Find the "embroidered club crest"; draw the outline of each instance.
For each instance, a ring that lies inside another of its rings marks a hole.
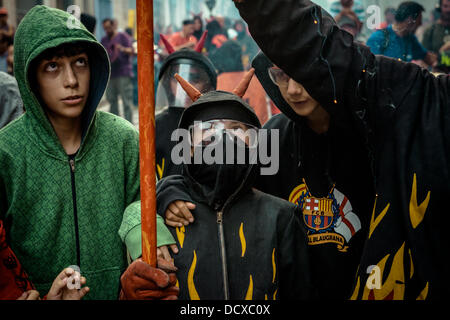
[[[320,199],[312,197],[306,197],[304,201],[303,212],[303,216],[305,224],[310,228],[316,230],[316,231],[321,230],[328,229],[331,225],[333,221],[334,216],[332,210],[332,199],[320,198]]]
[[[327,243],[336,243],[338,251],[346,252],[348,248],[348,243],[355,233],[361,229],[361,224],[358,216],[354,213],[350,202],[347,197],[333,186],[328,195],[323,198],[313,197],[308,189],[305,182],[294,189],[289,197],[289,201],[298,205],[302,209],[303,220],[307,230],[309,245],[319,245]]]

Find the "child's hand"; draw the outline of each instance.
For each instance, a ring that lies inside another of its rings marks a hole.
[[[165,221],[168,226],[177,227],[187,226],[191,223],[193,223],[194,219],[192,214],[190,210],[194,210],[196,207],[196,205],[190,202],[186,202],[181,200],[176,200],[171,203],[168,207],[165,213],[165,217],[166,217]]]
[[[30,290],[25,292],[16,300],[40,300],[39,293],[38,291],[34,290]]]
[[[80,274],[71,268],[66,268],[60,273],[54,281],[50,290],[47,296],[47,300],[81,300],[89,291],[89,287],[84,287],[80,289],[69,289],[72,280],[79,281],[80,285],[82,286],[86,284],[86,278],[81,276]],[[69,282],[69,286],[67,285]]]

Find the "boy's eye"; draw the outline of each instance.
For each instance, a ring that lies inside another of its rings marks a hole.
[[[76,60],[76,66],[83,67],[83,66],[87,66],[87,59],[83,58],[80,58]]]
[[[51,62],[47,64],[45,68],[45,71],[50,72],[56,71],[57,67],[57,63],[55,62]]]

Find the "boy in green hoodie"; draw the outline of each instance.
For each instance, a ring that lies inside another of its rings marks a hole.
[[[107,85],[110,73],[110,64],[106,51],[84,27],[72,23],[73,17],[63,11],[42,6],[34,6],[23,19],[17,30],[15,41],[15,74],[26,111],[24,115],[0,131],[0,218],[5,222],[8,242],[39,292],[48,292],[54,279],[62,270],[70,265],[78,265],[89,283],[90,290],[89,299],[118,299],[120,277],[127,267],[126,250],[118,234],[120,224],[125,225],[127,236],[135,240],[141,212],[137,209],[122,222],[125,209],[132,210],[138,207],[129,205],[139,200],[139,149],[138,132],[130,123],[114,115],[96,110]],[[165,228],[158,224],[158,246],[174,243],[173,239]],[[131,255],[138,249],[129,247]]]

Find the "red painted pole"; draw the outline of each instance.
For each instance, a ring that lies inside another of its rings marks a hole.
[[[154,67],[153,26],[153,0],[136,0],[137,16],[138,69],[139,114],[140,148],[140,174],[141,208],[142,248],[142,259],[153,267],[156,267],[156,195],[155,154],[155,108]]]

